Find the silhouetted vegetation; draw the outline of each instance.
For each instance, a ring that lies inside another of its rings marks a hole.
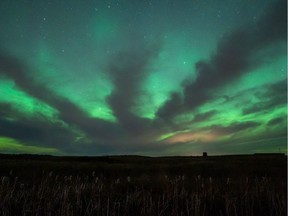
[[[287,215],[287,172],[287,157],[275,155],[247,156],[171,157],[162,157],[156,158],[137,156],[72,157],[62,157],[27,155],[0,155],[0,215],[122,215],[230,215]]]

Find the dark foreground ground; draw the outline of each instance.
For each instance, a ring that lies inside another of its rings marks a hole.
[[[65,215],[69,216],[92,215],[131,215],[136,216],[145,215],[180,216],[189,215],[193,216],[204,215],[262,215],[287,215],[287,157],[279,155],[245,156],[175,157],[154,158],[135,156],[83,157],[63,157],[20,155],[0,155],[0,215]]]

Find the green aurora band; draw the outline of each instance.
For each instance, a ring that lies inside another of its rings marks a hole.
[[[258,23],[274,21],[267,19],[275,4],[281,4],[282,8],[287,8],[287,1],[222,1],[155,1],[88,1],[83,4],[79,1],[11,1],[5,0],[0,3],[0,25],[2,33],[0,37],[0,153],[25,153],[71,155],[139,154],[148,155],[197,155],[207,150],[209,154],[239,154],[259,152],[287,152],[287,25],[285,15],[276,20],[277,24],[284,32],[275,30],[275,35],[264,37],[263,44],[251,51],[244,53],[243,67],[239,73],[226,78],[219,72],[217,84],[205,80],[199,84],[199,90],[188,92],[192,95],[205,95],[196,107],[185,103],[185,87],[196,84],[200,74],[197,65],[198,61],[212,62],[222,44],[226,42],[233,33],[243,29],[247,33],[255,31],[258,37]],[[174,93],[179,95],[182,105],[176,109],[166,106],[173,114],[167,116],[157,115]],[[236,58],[238,53],[229,53]],[[229,66],[229,57],[225,60]]]

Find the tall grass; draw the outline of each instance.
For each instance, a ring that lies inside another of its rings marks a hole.
[[[204,177],[200,175],[185,176],[185,174],[181,175],[168,175],[164,173],[155,175],[150,175],[144,174],[140,176],[115,176],[111,179],[104,176],[97,176],[97,173],[93,172],[85,176],[75,175],[61,175],[51,172],[41,175],[38,182],[25,182],[12,174],[8,176],[2,176],[0,184],[0,215],[52,215],[74,216],[87,215],[120,215],[118,216],[129,215],[137,216],[145,215],[180,216],[189,215],[193,216],[204,215],[241,215],[246,216],[259,215],[263,216],[268,215],[287,215],[287,192],[286,182],[284,178],[262,177],[241,177],[237,178],[231,177]]]

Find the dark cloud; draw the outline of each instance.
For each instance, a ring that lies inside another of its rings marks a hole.
[[[51,147],[58,147],[65,146],[66,149],[67,147],[75,142],[75,134],[69,129],[58,123],[47,122],[46,119],[36,118],[31,118],[27,119],[24,113],[21,113],[16,110],[10,105],[4,104],[0,104],[0,111],[1,109],[0,118],[0,136],[10,137],[21,141],[27,144],[40,146]],[[15,119],[10,119],[13,117]]]
[[[255,128],[261,125],[261,123],[252,121],[248,121],[244,122],[235,122],[227,126],[224,126],[214,125],[207,128],[205,129],[209,129],[218,134],[224,135],[228,135],[238,133],[238,132],[253,128]]]
[[[184,104],[183,103],[183,99],[181,95],[175,92],[171,93],[168,99],[163,106],[161,106],[158,110],[156,114],[158,117],[163,118],[167,120],[167,118],[173,117],[176,113],[182,109],[183,109]]]
[[[110,106],[112,110],[114,115],[117,119],[121,125],[126,131],[134,133],[138,133],[142,131],[147,128],[150,122],[148,119],[141,118],[137,114],[133,113],[132,109],[136,104],[139,95],[141,91],[141,85],[148,73],[149,60],[150,61],[155,58],[158,52],[159,47],[146,48],[148,49],[143,48],[140,52],[123,52],[119,54],[112,59],[108,68],[108,73],[110,78],[114,85],[114,89],[110,96],[107,99],[107,101]]]
[[[0,136],[4,136],[13,138],[18,139],[24,141],[37,140],[41,134],[42,131],[38,128],[30,125],[29,122],[17,122],[9,120],[2,118],[0,118]]]
[[[269,126],[273,126],[278,125],[283,123],[285,119],[282,117],[276,117],[278,118],[274,118],[268,121],[267,125]]]
[[[104,142],[87,138],[83,133],[76,128],[62,123],[64,122],[52,122],[38,115],[28,118],[25,114],[20,112],[9,104],[0,103],[0,137],[2,136],[12,138],[20,141],[23,145],[53,148],[57,149],[60,154],[79,155],[93,155],[97,154],[102,155],[116,150],[115,146],[109,144]],[[108,139],[113,143],[113,138]]]
[[[223,142],[218,141],[214,147],[211,144],[211,148],[212,152],[215,148],[222,149],[223,152],[226,148],[226,150],[231,149],[231,152],[238,153],[238,154],[242,152],[245,153],[249,152],[253,153],[261,151],[264,152],[275,152],[279,153],[279,149],[283,150],[287,149],[287,127],[284,127],[280,128],[276,128],[273,130],[268,129],[268,130],[263,133],[256,134],[256,135],[232,137],[232,138]]]
[[[254,25],[249,25],[239,29],[229,34],[221,40],[215,53],[209,61],[200,61],[195,65],[197,74],[196,79],[192,82],[186,82],[183,86],[183,101],[179,100],[175,100],[175,98],[181,98],[180,94],[174,93],[160,108],[157,113],[158,117],[167,118],[172,117],[186,110],[192,110],[205,103],[213,97],[213,92],[214,90],[235,80],[245,73],[258,66],[262,63],[261,59],[254,59],[252,55],[274,43],[282,41],[285,42],[287,37],[287,0],[280,0],[270,7],[268,9],[262,18]]]
[[[0,117],[6,116],[7,117],[16,117],[10,114],[14,111],[13,110],[12,105],[7,103],[0,103]],[[14,114],[15,116],[15,111]]]
[[[36,98],[48,104],[59,112],[59,118],[65,122],[70,125],[74,125],[85,132],[91,136],[99,138],[104,138],[111,137],[111,133],[116,133],[120,134],[120,130],[118,125],[106,121],[101,119],[90,118],[87,114],[76,105],[67,99],[57,94],[49,89],[43,85],[38,84],[33,78],[31,71],[24,63],[2,51],[0,51],[0,74],[3,74],[14,81],[18,88],[19,88],[31,96]]]
[[[285,79],[272,84],[266,85],[262,87],[262,91],[260,93],[256,93],[256,95],[260,101],[252,105],[245,107],[242,111],[243,114],[246,115],[252,114],[260,112],[267,112],[279,106],[287,104],[287,79]]]
[[[206,121],[212,118],[217,112],[216,110],[212,110],[212,111],[205,112],[203,113],[199,113],[195,115],[194,116],[193,121],[192,119],[192,123],[201,122]]]
[[[21,61],[13,57],[2,51],[0,53],[0,74],[4,75],[14,81],[17,87],[31,96],[40,100],[57,110],[59,120],[63,121],[66,126],[52,122],[47,119],[26,119],[22,114],[11,108],[11,106],[2,104],[3,109],[1,109],[2,116],[0,124],[2,130],[0,135],[18,139],[29,144],[34,144],[38,146],[54,146],[65,152],[70,152],[70,154],[86,154],[90,152],[97,154],[108,152],[113,152],[116,150],[125,152],[130,149],[128,145],[135,145],[141,146],[141,143],[146,142],[159,135],[159,127],[155,132],[153,130],[157,124],[153,125],[151,121],[140,117],[133,113],[132,109],[139,95],[141,83],[145,78],[147,74],[146,70],[150,59],[154,58],[159,49],[155,47],[152,49],[148,49],[136,55],[136,53],[128,53],[119,55],[108,67],[111,80],[115,86],[115,89],[107,99],[119,123],[111,122],[100,119],[90,117],[76,105],[67,99],[57,94],[43,85],[38,84],[32,76],[31,70]],[[10,116],[18,116],[17,120],[11,121],[6,118]],[[83,131],[79,141],[77,131]],[[142,140],[137,138],[140,132],[145,135],[141,136]],[[125,132],[129,132],[128,136]]]

